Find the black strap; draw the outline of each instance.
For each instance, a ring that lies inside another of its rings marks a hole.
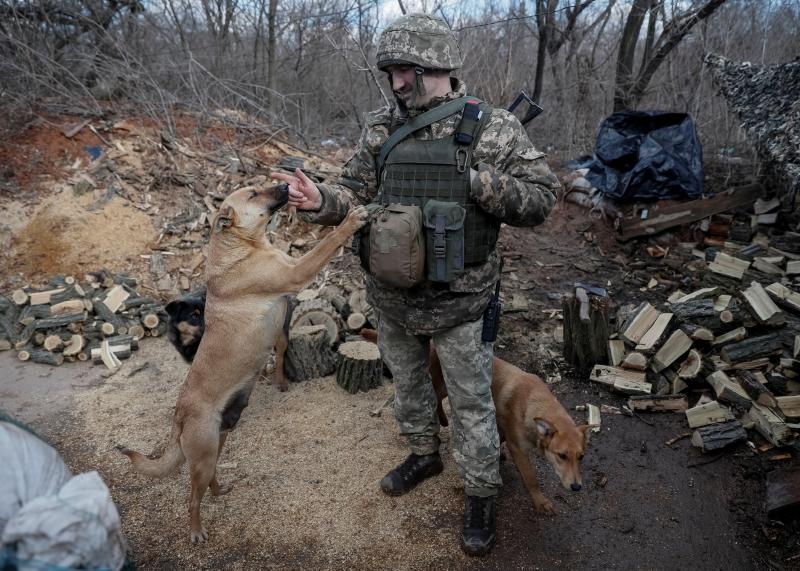
[[[454,114],[462,109],[467,100],[476,99],[467,95],[438,106],[419,115],[409,120],[394,132],[382,146],[376,164],[376,168],[377,180],[380,181],[382,170],[386,159],[393,148],[407,136],[416,131]]]
[[[447,281],[446,276],[446,249],[445,216],[442,214],[435,214],[434,242],[435,266],[435,273],[437,280],[442,282]]]

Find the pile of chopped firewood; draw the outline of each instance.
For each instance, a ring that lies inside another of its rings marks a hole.
[[[791,444],[800,433],[800,292],[800,240],[793,240],[791,231],[767,241],[759,240],[748,244],[725,241],[717,248],[700,251],[688,243],[669,254],[650,252],[661,259],[644,266],[650,276],[643,292],[672,291],[665,301],[622,306],[616,314],[616,326],[607,342],[607,364],[593,366],[589,379],[631,396],[628,406],[632,410],[685,412],[690,427],[694,429],[693,443],[704,451],[715,450],[747,438],[746,429],[755,429],[767,442],[767,447]],[[566,318],[568,302],[576,296],[565,296],[564,340],[575,336],[567,329],[575,327]],[[707,286],[686,293],[675,286],[695,283]]]
[[[122,359],[126,359],[139,348],[139,340],[147,336],[157,337],[166,334],[168,318],[160,301],[140,295],[136,290],[137,281],[123,273],[114,275],[105,270],[86,274],[81,282],[72,276],[56,276],[50,279],[45,288],[21,288],[0,297],[0,350],[16,350],[20,360],[58,366],[65,362],[90,361],[115,370]]]

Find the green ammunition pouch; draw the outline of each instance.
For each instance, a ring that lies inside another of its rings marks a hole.
[[[429,281],[446,283],[454,280],[458,273],[464,270],[465,255],[464,224],[466,217],[466,209],[456,202],[445,202],[434,200],[428,200],[423,208],[423,221],[426,239],[427,278]]]
[[[358,236],[358,250],[362,265],[367,269],[374,278],[383,283],[397,288],[410,288],[422,282],[425,277],[425,248],[422,219],[422,213],[419,207],[392,204],[384,206],[372,205],[368,207],[371,213],[369,225],[363,228]]]

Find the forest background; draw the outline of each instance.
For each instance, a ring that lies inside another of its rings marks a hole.
[[[536,145],[567,158],[592,151],[598,123],[612,111],[624,109],[655,109],[688,112],[695,118],[705,151],[733,155],[750,153],[736,118],[716,92],[703,62],[704,53],[715,53],[736,61],[770,64],[790,62],[800,55],[800,3],[796,0],[534,0],[486,2],[375,0],[0,0],[0,108],[11,118],[41,111],[97,117],[114,112],[149,117],[168,130],[174,128],[176,112],[193,112],[202,121],[220,119],[260,136],[287,135],[309,146],[352,144],[363,124],[363,113],[383,105],[391,96],[385,76],[373,66],[379,33],[402,12],[424,11],[441,15],[457,34],[466,62],[460,74],[471,93],[499,106],[506,106],[524,89],[546,110],[528,128]]]

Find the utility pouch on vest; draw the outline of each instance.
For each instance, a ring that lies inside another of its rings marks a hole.
[[[427,278],[433,282],[451,282],[464,268],[464,223],[466,216],[466,209],[456,202],[446,202],[435,200],[428,200],[423,207],[423,216],[426,240]]]
[[[372,276],[379,281],[388,285],[400,288],[410,288],[422,282],[425,277],[425,249],[421,209],[417,206],[408,206],[396,204],[391,204],[376,210],[370,224],[366,252],[364,252],[363,243],[359,253],[362,263]]]

